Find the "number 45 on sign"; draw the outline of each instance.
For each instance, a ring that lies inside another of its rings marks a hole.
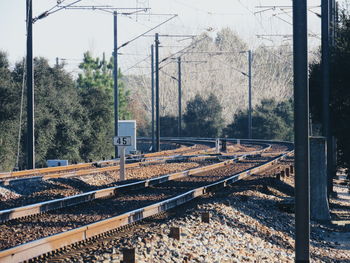
[[[114,137],[114,145],[117,146],[131,146],[131,136],[118,136]]]

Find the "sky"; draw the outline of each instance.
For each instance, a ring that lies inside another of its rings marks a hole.
[[[169,14],[177,14],[177,16],[151,32],[145,37],[141,37],[119,50],[123,55],[119,56],[119,65],[125,72],[136,63],[149,55],[154,33],[165,34],[197,35],[208,31],[213,37],[221,28],[230,27],[245,40],[252,49],[262,43],[273,46],[285,42],[291,43],[291,38],[278,36],[262,37],[256,35],[291,35],[292,28],[291,0],[218,0],[214,1],[204,0],[82,0],[75,6],[98,6],[105,5],[121,8],[150,8],[148,13],[138,13],[141,15],[126,16],[118,15],[118,44],[121,45],[155,26],[170,18]],[[71,72],[75,72],[85,52],[89,50],[96,56],[102,56],[104,51],[107,57],[112,55],[113,45],[113,15],[107,12],[96,10],[73,10],[63,9],[35,22],[33,26],[34,56],[46,57],[51,65],[55,63],[57,57],[65,60],[67,67]],[[24,58],[26,50],[25,0],[0,0],[0,50],[6,51],[12,64]],[[308,23],[309,33],[313,35],[309,37],[309,43],[312,48],[319,46],[320,20],[314,13],[320,13],[320,0],[308,0]],[[189,40],[178,38],[169,38],[163,37],[160,42],[173,53],[189,44]],[[33,0],[33,18],[57,5],[57,0]],[[261,6],[284,6],[286,7],[272,9],[258,7]],[[69,4],[77,0],[60,0],[62,5]]]

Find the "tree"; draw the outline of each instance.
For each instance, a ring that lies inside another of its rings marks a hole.
[[[183,117],[185,125],[185,129],[184,133],[189,136],[198,137],[218,137],[221,133],[223,127],[224,127],[222,115],[222,108],[216,96],[211,93],[207,99],[203,99],[198,93],[194,99],[189,101],[187,104],[187,110]]]
[[[65,71],[62,65],[51,67],[46,58],[34,58],[34,77],[35,99],[35,142],[36,162],[37,166],[45,166],[47,159],[67,159],[72,162],[76,162],[81,160],[79,152],[81,147],[81,139],[85,131],[83,127],[84,122],[84,111],[79,102],[79,96],[75,87],[73,78]],[[17,63],[15,71],[22,72],[21,65]],[[26,123],[26,118],[23,122]]]
[[[0,171],[8,171],[13,169],[15,164],[17,145],[18,120],[19,114],[19,103],[20,99],[21,89],[13,80],[11,71],[9,68],[9,64],[6,53],[0,51]]]
[[[164,116],[160,117],[160,136],[163,137],[173,137],[178,136],[178,118],[173,116]]]
[[[273,139],[293,141],[293,104],[291,100],[278,103],[272,99],[263,99],[260,104],[253,110],[252,119],[253,126],[252,127],[253,139],[265,139],[269,140]],[[247,111],[241,111],[234,115],[233,122],[224,129],[224,134],[229,137],[238,138],[247,138],[248,132],[248,112]]]
[[[112,57],[108,63],[104,57],[100,62],[99,58],[92,58],[89,52],[84,54],[84,59],[79,67],[84,71],[78,76],[77,84],[81,98],[81,102],[87,113],[86,118],[90,121],[86,125],[86,130],[90,132],[83,140],[83,146],[81,152],[81,156],[86,160],[90,159],[99,160],[104,157],[111,156],[114,152],[114,147],[112,143],[112,139],[114,135],[114,107],[113,84],[113,62]],[[131,115],[128,109],[128,92],[124,90],[123,82],[119,81],[118,83],[119,93],[119,102],[118,109],[119,119],[129,119]],[[123,77],[119,71],[119,78]]]
[[[349,90],[350,76],[348,70],[350,67],[350,16],[348,11],[342,10],[340,18],[340,22],[337,28],[337,37],[335,40],[335,45],[331,51],[331,66],[330,83],[331,87],[330,102],[330,108],[331,130],[332,134],[337,138],[337,164],[338,168],[342,167],[347,168],[349,175],[350,167],[350,128],[349,124],[350,120],[350,88]],[[321,65],[318,61],[310,67],[310,101],[313,124],[322,124],[322,78]]]
[[[247,107],[248,95],[248,78],[243,74],[248,72],[248,63],[247,50],[249,46],[245,41],[230,28],[222,28],[212,38],[205,33],[200,34],[192,43],[193,47],[190,52],[181,55],[183,61],[199,61],[203,63],[182,63],[182,101],[184,105],[194,98],[196,94],[207,94],[214,93],[222,107],[222,114],[226,125],[232,121],[232,115]],[[252,77],[252,107],[260,104],[262,98],[273,98],[278,102],[292,98],[293,88],[292,51],[292,46],[284,43],[283,45],[274,47],[262,45],[253,50]],[[177,116],[178,106],[177,100],[178,92],[177,82],[168,76],[177,76],[178,71],[177,63],[171,63],[162,69],[165,73],[160,75],[160,103],[162,116]],[[131,96],[142,102],[146,107],[149,120],[151,113],[151,106],[150,69],[143,69],[141,74],[127,80],[126,85],[131,91]],[[171,50],[164,48],[162,52],[167,53],[171,54]]]

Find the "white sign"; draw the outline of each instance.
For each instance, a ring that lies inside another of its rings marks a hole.
[[[114,145],[117,146],[129,146],[133,145],[131,143],[131,136],[118,136],[114,137]]]

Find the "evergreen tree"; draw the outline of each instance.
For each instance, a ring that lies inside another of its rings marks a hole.
[[[350,171],[350,139],[349,135],[350,131],[350,77],[348,70],[350,67],[350,16],[347,10],[342,10],[340,17],[340,23],[337,27],[337,36],[335,45],[331,51],[331,71],[330,80],[331,84],[330,105],[331,131],[337,140],[337,163],[338,167],[343,167]],[[322,80],[321,63],[316,63],[310,67],[310,102],[312,118],[314,124],[322,124]]]
[[[17,137],[18,127],[19,111],[21,88],[20,86],[15,84],[13,80],[11,71],[9,68],[9,64],[6,53],[0,51],[0,171],[8,171],[13,169],[15,164],[17,145]]]
[[[198,137],[218,137],[221,133],[223,127],[222,108],[217,98],[214,94],[210,94],[208,98],[204,100],[198,93],[193,100],[190,100],[187,104],[187,108],[186,113],[182,116],[185,124],[185,129],[184,133],[189,136]]]
[[[88,124],[86,124],[86,130],[90,131],[83,141],[81,156],[86,160],[90,159],[97,160],[113,155],[114,151],[114,147],[112,143],[112,139],[114,135],[114,107],[113,84],[113,63],[112,59],[108,62],[103,58],[101,62],[99,58],[92,58],[89,52],[84,54],[84,59],[80,66],[83,71],[83,73],[78,76],[77,84],[81,98],[81,102],[87,113]],[[129,92],[125,91],[122,81],[118,81],[119,95],[119,111],[118,109],[119,119],[129,119],[131,115],[127,108]],[[120,71],[118,75],[120,79],[122,77]]]
[[[67,159],[72,162],[76,162],[81,160],[79,153],[81,145],[81,137],[84,133],[83,127],[84,119],[84,111],[79,102],[79,97],[72,78],[68,73],[63,70],[63,65],[52,67],[49,65],[47,59],[43,58],[35,58],[34,63],[35,113],[35,144],[36,162],[38,166],[44,166],[47,159]],[[21,65],[17,64],[16,71],[21,72]]]
[[[173,116],[162,116],[164,117],[160,117],[160,136],[163,137],[174,137],[178,135],[178,118]]]
[[[278,103],[272,99],[263,99],[260,104],[253,110],[252,117],[252,133],[254,139],[265,139],[270,140],[275,139],[293,141],[293,105],[291,100]],[[247,138],[248,132],[248,111],[241,111],[234,115],[234,119],[232,123],[227,126],[223,133],[229,137],[238,138]]]

